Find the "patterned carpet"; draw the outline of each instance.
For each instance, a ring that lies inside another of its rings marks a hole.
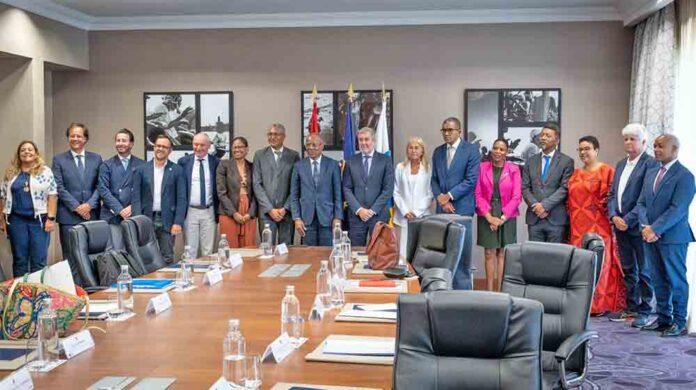
[[[599,332],[601,338],[591,343],[591,355],[589,375],[581,389],[696,389],[696,339],[695,335],[676,338],[661,338],[658,333],[631,328],[628,323],[611,322],[606,318],[593,318],[591,327]]]

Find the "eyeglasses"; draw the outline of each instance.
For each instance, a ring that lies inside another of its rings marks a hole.
[[[460,129],[446,128],[442,128],[440,131],[444,134],[450,134],[448,133],[456,132],[460,131]]]

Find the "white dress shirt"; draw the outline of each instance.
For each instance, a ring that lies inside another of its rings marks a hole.
[[[75,164],[78,169],[79,169],[79,160],[77,157],[78,155],[81,156],[83,166],[84,168],[86,163],[85,154],[86,154],[84,148],[80,154],[73,152],[75,151],[70,150],[70,152],[73,158]]]
[[[271,151],[272,151],[274,155],[275,163],[278,163],[279,158],[282,157],[283,149],[284,151],[284,146],[280,146],[282,147],[279,149],[275,149],[272,147],[271,146]],[[280,153],[275,153],[278,152]]]
[[[200,167],[201,163],[198,157],[194,155],[194,162],[192,172],[190,194],[190,205],[195,206],[201,206],[200,196],[201,198],[200,189]],[[204,171],[204,175],[206,190],[206,198],[205,205],[211,206],[213,202],[213,198],[208,156],[205,156],[202,161]]]
[[[153,198],[153,212],[161,212],[161,204],[162,186],[164,171],[166,164],[162,167],[158,168],[155,164],[154,169]]]
[[[448,144],[447,147],[446,154],[447,166],[448,170],[456,154],[457,149],[461,142],[461,138],[457,138],[455,142],[451,145]],[[451,153],[450,151],[451,148]]]
[[[620,212],[623,212],[622,207],[622,197],[629,179],[638,162],[644,153],[642,151],[635,159],[631,160],[627,160],[626,164],[622,173],[619,180],[617,192],[617,198],[618,208]]]

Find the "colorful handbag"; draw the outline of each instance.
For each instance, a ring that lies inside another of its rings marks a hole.
[[[51,298],[51,306],[56,314],[57,324],[59,335],[64,334],[71,322],[78,317],[80,312],[88,303],[88,298],[70,294],[58,289],[39,283],[24,282],[18,279],[14,279],[0,284],[0,304],[2,308],[1,326],[2,330],[0,338],[11,340],[36,338],[38,315],[40,311],[41,301],[45,298]]]

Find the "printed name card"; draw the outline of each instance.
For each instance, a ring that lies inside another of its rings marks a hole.
[[[237,253],[231,253],[229,258],[230,268],[231,269],[237,268],[238,266],[242,265],[243,261],[243,259],[240,253],[236,252]]]
[[[276,255],[280,256],[288,254],[288,248],[286,244],[284,243],[280,243],[282,244],[277,245],[275,252],[276,252]]]
[[[95,344],[93,339],[89,330],[84,330],[79,332],[65,338],[61,340],[61,345],[67,359],[70,359],[75,356],[89,349],[94,348]]]
[[[262,361],[266,361],[270,357],[272,357],[276,363],[279,363],[287,357],[295,348],[291,342],[291,340],[287,333],[283,333],[268,346],[264,352],[261,359]]]
[[[13,372],[2,380],[0,383],[0,390],[30,390],[34,389],[33,382],[29,371],[26,365],[25,366]]]
[[[312,308],[309,315],[309,320],[322,320],[325,310],[323,303],[322,303],[319,295],[316,295],[315,298]]]
[[[152,314],[157,315],[171,308],[172,304],[170,297],[167,292],[158,295],[150,299],[147,306],[146,310],[146,314]]]
[[[212,286],[218,283],[222,282],[222,273],[220,269],[219,268],[217,269],[213,269],[206,272],[204,276],[203,283]]]

